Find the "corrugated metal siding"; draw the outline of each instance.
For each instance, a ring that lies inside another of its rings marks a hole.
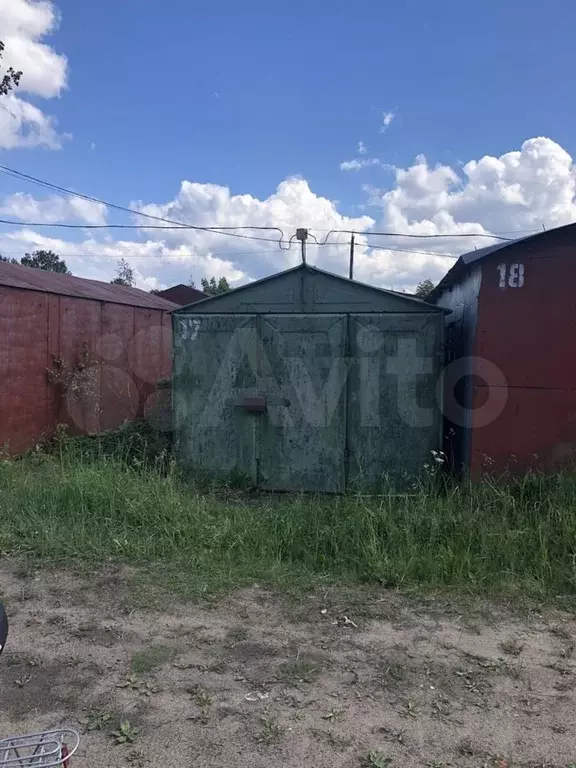
[[[0,383],[2,390],[0,401],[0,446],[12,445],[18,451],[34,444],[47,427],[46,388],[46,366],[48,357],[47,342],[48,296],[41,294],[30,295],[26,292],[13,290],[0,286]]]
[[[574,353],[574,330],[576,326],[576,304],[573,287],[574,261],[576,254],[576,229],[565,228],[566,241],[532,241],[510,253],[504,250],[482,263],[482,285],[479,298],[478,327],[474,352],[476,357],[488,360],[500,373],[502,382],[495,376],[490,382],[479,377],[473,384],[473,400],[476,412],[490,398],[497,414],[490,423],[480,426],[473,415],[473,434],[470,467],[472,476],[479,476],[488,469],[522,471],[527,469],[573,467],[576,463],[576,357]],[[510,287],[508,277],[512,264],[522,264],[525,271],[521,287]],[[505,287],[500,287],[501,275],[500,265],[504,265],[507,278]]]
[[[92,432],[112,428],[151,411],[158,380],[170,376],[172,343],[169,312],[0,286],[0,444],[8,444],[11,451],[18,453],[32,446],[45,435],[49,435],[59,423],[67,423],[72,433]],[[47,380],[47,369],[52,369],[53,357],[60,358],[71,368],[81,359],[85,342],[93,365],[89,396],[80,399],[71,393],[61,394],[56,386]]]

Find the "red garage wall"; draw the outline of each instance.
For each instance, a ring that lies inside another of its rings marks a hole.
[[[477,476],[487,469],[522,471],[532,468],[553,469],[576,463],[576,294],[574,287],[576,248],[568,242],[548,243],[539,247],[537,243],[521,244],[495,255],[483,264],[474,355],[491,362],[503,375],[505,383],[498,382],[496,376],[489,382],[476,380],[473,395],[474,410],[470,462],[471,475]],[[486,424],[482,424],[481,406],[489,399],[497,412],[503,406],[501,413]],[[523,279],[516,279],[517,269],[514,265],[522,265]]]
[[[14,453],[22,452],[53,432],[59,422],[67,424],[71,433],[91,433],[116,427],[127,421],[147,415],[158,401],[158,382],[171,376],[171,312],[103,301],[50,294],[0,285],[0,445],[6,445]],[[79,396],[49,381],[48,369],[54,369],[53,358],[60,358],[71,370],[82,360],[85,347],[89,356],[88,392]]]

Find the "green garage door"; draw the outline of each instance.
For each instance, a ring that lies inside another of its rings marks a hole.
[[[347,318],[342,315],[269,315],[261,319],[262,365],[269,377],[268,391],[270,402],[260,421],[259,485],[265,489],[321,491],[337,491],[345,489],[345,469],[344,454],[346,419],[347,339]]]

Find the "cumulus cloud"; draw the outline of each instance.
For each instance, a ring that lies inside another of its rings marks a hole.
[[[390,190],[372,196],[372,202],[382,208],[381,224],[405,231],[424,234],[441,234],[449,231],[496,232],[518,232],[562,225],[576,220],[576,170],[571,157],[561,146],[549,138],[539,137],[526,140],[519,150],[505,153],[499,157],[488,156],[465,163],[460,176],[453,168],[443,165],[430,166],[423,156],[418,157],[412,167],[395,169],[395,186]]]
[[[43,98],[58,97],[67,84],[67,58],[56,52],[42,40],[56,29],[59,19],[55,6],[48,0],[4,0],[0,5],[0,28],[5,46],[3,64],[23,72],[18,94],[27,93]],[[44,114],[41,110],[13,92],[0,102],[0,148],[9,149],[20,147],[44,146],[50,148],[58,148],[62,142],[56,131],[54,119]]]
[[[307,227],[322,237],[321,230],[346,229],[366,230],[375,223],[370,216],[349,217],[339,213],[336,202],[315,194],[304,179],[292,177],[280,183],[275,193],[262,200],[249,194],[232,194],[227,187],[211,184],[203,184],[183,181],[176,199],[164,204],[131,203],[131,207],[153,215],[184,223],[192,223],[197,226],[252,226],[281,228],[287,240],[298,227]],[[155,230],[148,233],[151,238],[161,240],[171,245],[187,243],[208,253],[232,250],[238,253],[237,266],[249,278],[260,277],[271,272],[295,265],[299,259],[298,250],[295,245],[289,250],[279,250],[278,245],[279,233],[272,231],[243,231],[238,234],[260,237],[269,242],[228,238],[214,233],[174,230],[165,231]]]
[[[304,179],[291,177],[282,182],[274,193],[263,200],[249,194],[234,194],[225,186],[184,181],[174,199],[163,203],[131,203],[144,212],[197,226],[280,226],[288,237],[299,227],[307,227],[320,242],[329,230],[356,230],[355,277],[365,282],[398,290],[413,290],[422,279],[439,280],[460,253],[495,241],[482,236],[494,233],[521,234],[576,221],[576,168],[569,154],[550,138],[527,139],[519,150],[473,160],[458,168],[431,164],[421,155],[408,168],[394,168],[394,179],[389,190],[367,190],[367,203],[375,216],[345,216],[335,201],[316,195]],[[106,280],[113,278],[117,259],[126,258],[136,271],[138,283],[142,288],[161,287],[187,281],[191,274],[198,285],[201,277],[225,276],[235,285],[296,265],[300,258],[296,242],[289,251],[279,249],[275,231],[240,231],[272,242],[236,239],[213,233],[184,230],[145,230],[141,239],[115,241],[111,235],[76,243],[49,237],[26,228],[0,235],[0,253],[13,256],[35,248],[50,248],[64,256],[75,274]],[[333,233],[325,246],[317,247],[311,238],[308,247],[308,262],[345,276],[348,272],[349,234]],[[405,237],[375,237],[373,231],[441,236],[422,240]],[[449,233],[476,234],[473,238],[442,237]]]
[[[17,193],[6,198],[0,208],[0,212],[4,215],[24,221],[30,221],[46,223],[64,223],[73,220],[95,225],[105,224],[107,219],[107,208],[102,204],[74,197],[64,197],[55,195],[39,200],[29,194]]]

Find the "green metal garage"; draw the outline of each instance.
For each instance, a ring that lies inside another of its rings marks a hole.
[[[195,471],[223,478],[238,475],[255,487],[271,490],[333,492],[353,488],[377,489],[385,481],[418,474],[441,444],[441,411],[438,397],[445,311],[406,294],[382,290],[302,264],[297,267],[223,294],[180,308],[173,313],[174,349],[173,407],[176,448],[182,462]]]

